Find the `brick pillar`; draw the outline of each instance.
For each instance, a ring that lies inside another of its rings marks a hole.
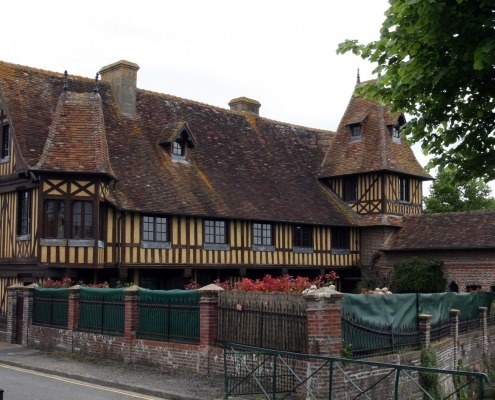
[[[487,322],[488,308],[486,307],[479,307],[479,317],[480,321],[479,321],[481,333],[482,335],[483,344],[482,349],[483,353],[482,354],[483,356],[487,354],[488,352],[488,335]]]
[[[340,357],[342,346],[341,302],[342,300],[342,294],[334,289],[326,288],[322,288],[307,293],[303,296],[307,302],[307,308],[306,313],[307,317],[308,343],[308,353],[329,356]]]
[[[69,288],[68,307],[68,321],[67,330],[72,332],[76,331],[78,327],[79,315],[79,309],[80,289],[80,285],[76,285]]]
[[[23,313],[22,336],[22,345],[26,347],[28,346],[29,337],[29,333],[32,323],[33,312],[34,294],[34,288],[38,285],[32,284],[23,288]]]
[[[426,348],[430,347],[430,338],[431,326],[430,322],[432,318],[432,315],[426,314],[419,314],[418,316],[419,324],[419,328],[420,342],[421,346]]]
[[[218,292],[225,290],[215,284],[211,284],[199,289],[198,291],[200,295],[200,346],[203,347],[214,345],[217,339],[218,331]]]
[[[124,336],[123,340],[125,348],[123,353],[124,355],[124,363],[132,363],[132,348],[135,338],[136,340],[139,321],[139,286],[134,285],[124,290],[124,303],[125,307],[124,318]]]
[[[7,308],[7,335],[6,339],[8,343],[16,343],[17,333],[17,327],[22,325],[17,323],[18,298],[23,289],[24,285],[20,284],[15,284],[7,288],[7,297],[8,301]],[[19,307],[23,307],[20,304]]]
[[[459,324],[459,316],[460,310],[455,309],[451,309],[450,312],[451,331],[451,335],[453,338],[453,369],[457,369],[458,365],[459,355],[459,336],[458,332]]]
[[[128,344],[130,345],[136,337],[138,328],[139,318],[138,312],[139,294],[139,287],[135,285],[124,290],[125,314],[124,337],[124,343]]]
[[[323,356],[340,357],[342,348],[342,333],[341,310],[342,294],[334,289],[327,287],[309,291],[303,295],[307,303],[306,311],[307,321],[308,345],[308,353]],[[342,390],[342,386],[344,381],[341,373],[334,367],[331,384],[329,379],[330,366],[323,367],[325,361],[318,359],[309,359],[308,364],[307,373],[312,375],[309,381],[309,385],[313,394],[319,399],[328,398],[330,390],[330,383],[332,386],[332,391],[337,391]]]

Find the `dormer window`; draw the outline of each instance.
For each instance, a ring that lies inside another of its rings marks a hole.
[[[352,124],[354,125],[350,125],[351,141],[357,141],[361,140],[362,134],[362,125],[360,124]]]
[[[178,122],[166,126],[163,130],[160,136],[159,144],[168,149],[169,149],[172,161],[179,162],[187,162],[188,149],[195,147],[196,142],[186,122]]]
[[[400,126],[398,125],[393,125],[391,128],[391,132],[392,140],[397,143],[401,143],[400,128]]]
[[[185,158],[186,153],[185,153],[187,142],[181,137],[175,140],[172,145],[172,156],[175,156]]]

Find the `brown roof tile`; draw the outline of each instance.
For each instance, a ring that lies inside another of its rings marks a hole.
[[[321,178],[376,171],[392,171],[416,176],[426,180],[431,179],[430,175],[424,172],[409,146],[404,139],[399,143],[394,142],[388,127],[386,127],[397,123],[400,113],[390,113],[388,108],[375,101],[366,100],[361,96],[353,95],[338,127],[335,137],[330,146],[319,173]],[[349,125],[362,123],[362,139],[357,141],[351,141]]]
[[[495,248],[495,212],[485,211],[475,211],[473,212],[446,213],[415,215],[403,217],[402,229],[393,235],[383,250],[397,251],[414,250],[444,250],[477,249]]]
[[[98,93],[76,93],[64,91],[60,96],[40,160],[33,168],[34,170],[89,173],[102,173],[115,177],[109,159],[101,99]]]
[[[335,195],[318,181],[318,172],[328,140],[333,133],[273,121],[250,114],[235,112],[167,95],[137,89],[137,117],[129,118],[121,115],[108,84],[102,83],[99,88],[104,125],[100,125],[97,102],[90,98],[94,85],[93,79],[70,77],[68,98],[61,97],[64,77],[60,74],[0,62],[0,87],[22,156],[30,167],[77,171],[90,170],[115,174],[118,178],[114,193],[118,206],[124,209],[161,213],[334,225],[348,225],[357,223],[357,216]],[[194,136],[195,146],[188,150],[188,163],[173,162],[169,151],[159,144],[164,128],[185,121]],[[81,121],[85,116],[96,118],[96,131],[106,135],[109,163],[97,157],[105,158],[104,152],[98,156],[94,153],[81,163],[73,156],[79,152],[90,152],[97,146],[88,139],[94,126]],[[78,117],[69,123],[64,110],[77,110]],[[63,148],[68,145],[74,150],[67,159],[63,160]],[[76,145],[84,137],[84,144]]]

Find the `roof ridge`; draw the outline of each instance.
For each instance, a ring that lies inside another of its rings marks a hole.
[[[0,60],[0,64],[3,64],[9,67],[19,69],[24,69],[39,73],[41,73],[47,75],[54,74],[58,76],[59,77],[64,77],[64,72],[58,72],[56,71],[33,67],[21,64],[12,63]],[[69,72],[69,77],[74,78],[80,79],[85,81],[92,82],[94,81],[94,78],[90,78],[79,75],[71,74]]]
[[[167,97],[173,100],[184,101],[184,102],[200,106],[207,107],[223,112],[240,115],[245,115],[245,112],[232,110],[219,106],[174,95],[159,92],[147,89],[137,88],[137,92],[142,92],[150,95],[163,96]],[[316,128],[282,121],[269,118],[264,116],[256,115],[255,117],[263,120],[267,122],[271,122],[285,125],[297,128],[302,128],[317,132],[326,133],[335,133],[335,131],[320,128]]]

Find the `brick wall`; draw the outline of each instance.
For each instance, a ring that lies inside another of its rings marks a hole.
[[[22,297],[17,297],[18,288],[13,288],[14,297],[28,305],[23,307],[24,313],[22,317],[22,343],[29,347],[70,352],[112,359],[126,363],[137,363],[149,365],[168,370],[183,370],[203,374],[224,374],[224,358],[223,349],[215,346],[215,340],[211,336],[215,331],[211,326],[215,311],[213,290],[209,289],[206,297],[200,303],[207,308],[210,314],[204,328],[205,338],[197,345],[175,343],[137,339],[132,329],[126,329],[124,336],[113,336],[81,332],[76,329],[61,329],[32,325],[31,321],[33,288],[24,288]],[[330,288],[324,288],[306,293],[308,329],[309,358],[298,360],[295,366],[302,377],[315,371],[320,371],[307,382],[319,399],[329,392],[329,370],[327,360],[318,357],[339,357],[342,343],[340,314],[342,294]],[[495,342],[495,326],[486,327],[487,308],[481,307],[480,312],[480,329],[471,333],[459,336],[453,328],[451,336],[431,345],[437,355],[438,369],[456,369],[460,361],[464,367],[482,371],[485,358],[490,360],[495,353],[493,346]],[[411,351],[398,354],[369,358],[369,361],[416,366],[420,365],[420,351]],[[387,373],[386,369],[371,368],[367,366],[351,366],[349,373],[360,385],[364,385]],[[343,393],[350,390],[348,378],[337,371],[332,380],[332,393]],[[405,377],[401,377],[401,391],[412,391],[413,384]],[[385,384],[392,384],[391,378],[387,378],[374,389],[378,395],[384,391]],[[132,302],[136,300],[133,290],[129,290],[130,296],[126,296],[126,306],[132,310]],[[429,316],[422,316],[422,331],[428,332]],[[233,356],[227,358],[227,370],[234,371]],[[444,377],[441,382],[445,386],[452,386],[451,378]],[[132,319],[137,315],[131,312],[125,314]],[[126,326],[134,326],[132,322],[126,321]],[[346,368],[352,363],[343,362]],[[454,312],[453,322],[457,320]],[[336,398],[345,398],[339,394]],[[424,338],[423,343],[430,342]]]
[[[444,262],[444,271],[447,281],[447,286],[454,282],[458,287],[460,292],[466,292],[466,287],[472,285],[480,285],[482,291],[492,291],[492,287],[495,287],[495,252],[487,251],[452,251],[418,252],[385,252],[380,259],[379,268],[391,269],[398,262],[413,258],[424,260],[439,260]]]

